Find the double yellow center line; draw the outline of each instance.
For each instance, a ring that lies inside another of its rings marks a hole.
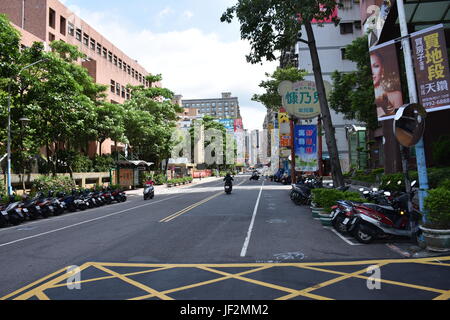
[[[161,223],[166,223],[171,221],[184,214],[201,205],[223,194],[223,191],[213,195],[190,206],[167,217],[166,217],[159,221]],[[245,179],[243,182],[237,185],[238,186],[239,186],[246,182]]]

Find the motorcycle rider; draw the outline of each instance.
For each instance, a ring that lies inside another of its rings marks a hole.
[[[227,173],[224,179],[222,180],[225,181],[225,185],[228,185],[232,187],[232,181],[234,181],[234,180],[230,173]]]

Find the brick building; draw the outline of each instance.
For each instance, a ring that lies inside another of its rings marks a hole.
[[[43,42],[47,50],[49,48],[48,44],[55,40],[60,40],[78,47],[88,58],[78,62],[87,69],[96,83],[109,86],[107,99],[111,102],[121,104],[130,98],[130,93],[126,88],[127,84],[150,86],[149,82],[145,78],[149,73],[135,60],[127,55],[84,21],[72,12],[58,0],[0,0],[0,12],[5,14],[22,35],[22,45],[29,47],[36,41]],[[109,140],[102,144],[102,154],[110,154],[114,149],[114,142]],[[89,155],[99,153],[99,144],[94,142],[90,145]],[[123,149],[120,143],[118,149]]]

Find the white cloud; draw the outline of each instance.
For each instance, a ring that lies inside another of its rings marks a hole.
[[[187,10],[183,12],[183,17],[187,19],[191,19],[194,15],[194,13],[192,11],[188,10]]]
[[[162,18],[173,13],[174,11],[169,7],[167,7],[165,8],[158,13],[158,15],[161,19]]]
[[[169,88],[177,94],[182,94],[185,99],[206,98],[219,98],[222,92],[230,92],[239,98],[240,105],[245,127],[249,129],[261,129],[265,114],[265,108],[251,101],[253,94],[262,92],[258,85],[265,77],[265,72],[272,72],[276,67],[276,63],[267,63],[263,65],[252,65],[246,62],[245,55],[249,53],[250,48],[247,42],[239,40],[224,43],[216,33],[207,33],[195,28],[185,30],[162,33],[156,33],[149,30],[143,30],[136,32],[126,29],[123,25],[115,22],[119,20],[109,18],[106,13],[90,13],[84,14],[84,20],[132,58],[136,60],[152,74],[163,74],[163,86]],[[170,13],[170,8],[166,8],[166,14]]]

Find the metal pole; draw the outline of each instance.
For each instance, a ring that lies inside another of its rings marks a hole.
[[[12,195],[12,191],[11,170],[11,111],[11,81],[8,85],[8,113],[7,144],[7,189],[8,197]]]
[[[291,116],[290,122],[291,142],[291,182],[292,184],[296,184],[296,173],[295,169],[296,165],[295,152],[295,127],[293,118]]]
[[[322,176],[324,175],[323,166],[323,147],[322,134],[321,136],[322,130],[322,120],[320,115],[319,114],[318,121],[318,158],[319,172],[319,176],[323,177]]]
[[[409,34],[406,21],[404,4],[403,0],[397,0],[398,15],[402,39],[402,43],[404,56],[410,103],[417,103],[418,101],[413,62],[411,52],[411,48],[409,38]],[[427,196],[428,184],[428,180],[426,164],[426,160],[423,137],[422,137],[416,146],[416,157],[418,172],[420,186],[419,193],[419,198],[420,210],[423,214],[423,221],[426,222],[426,217],[424,207],[424,200]]]

